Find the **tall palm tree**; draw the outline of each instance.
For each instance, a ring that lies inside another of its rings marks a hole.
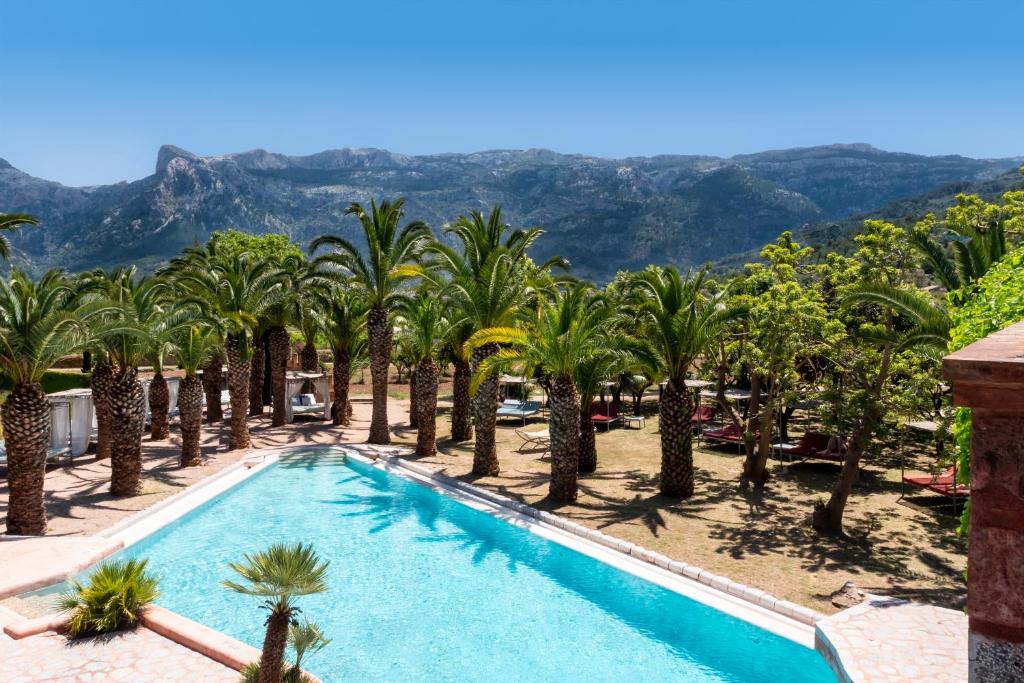
[[[241,577],[243,583],[224,581],[224,587],[239,593],[264,599],[261,606],[269,611],[259,667],[259,683],[281,683],[289,627],[294,620],[297,611],[295,597],[325,592],[328,588],[326,583],[328,562],[321,559],[310,545],[297,544],[293,545],[273,544],[265,551],[245,555],[243,563],[229,563],[229,567]]]
[[[198,466],[202,464],[200,445],[202,424],[203,387],[198,372],[212,355],[219,352],[221,347],[221,338],[212,321],[199,318],[189,325],[177,328],[171,336],[171,342],[177,361],[186,374],[180,385],[178,395],[178,403],[181,439],[180,467]]]
[[[694,403],[684,382],[693,364],[715,342],[727,323],[736,314],[722,304],[724,290],[713,294],[705,291],[705,269],[696,274],[683,276],[672,266],[661,271],[649,269],[637,274],[633,284],[638,306],[636,311],[661,371],[667,380],[659,411],[662,459],[661,464],[660,490],[663,495],[689,497],[694,493],[694,475],[690,421]]]
[[[108,355],[101,347],[95,354],[96,358],[93,367],[90,379],[90,385],[97,425],[96,454],[97,459],[108,459],[111,454],[111,420],[109,404],[109,395],[113,383],[114,371]]]
[[[324,337],[333,355],[332,378],[334,397],[331,410],[333,424],[347,426],[350,422],[351,408],[349,400],[349,385],[354,363],[361,347],[365,347],[366,341],[365,324],[368,307],[362,292],[339,281],[329,288],[316,290],[321,300],[317,316],[320,332]]]
[[[223,370],[226,359],[224,353],[224,342],[222,337],[219,348],[213,349],[202,368],[201,382],[204,394],[206,407],[206,423],[211,424],[221,423],[224,419],[224,415],[221,398],[224,381]]]
[[[263,400],[266,362],[265,350],[268,339],[268,333],[262,320],[253,331],[252,335],[253,339],[250,362],[249,399],[249,416],[258,416],[263,414],[264,406]]]
[[[390,317],[394,306],[407,295],[403,288],[404,283],[422,272],[413,265],[432,237],[429,228],[422,221],[411,221],[401,228],[404,199],[392,202],[385,200],[378,204],[372,200],[369,213],[359,203],[354,203],[345,211],[359,220],[366,242],[366,257],[347,239],[333,235],[324,235],[314,240],[309,248],[312,254],[324,247],[332,251],[317,258],[317,264],[327,263],[339,266],[352,274],[353,278],[365,291],[369,307],[367,318],[373,400],[372,416],[368,442],[376,444],[390,444],[390,433],[387,412],[387,385],[393,333]]]
[[[141,439],[146,417],[145,395],[138,377],[138,366],[149,350],[154,331],[161,325],[171,306],[171,289],[163,279],[139,277],[134,267],[116,269],[108,274],[98,270],[92,274],[91,290],[82,299],[87,302],[82,310],[83,317],[89,321],[94,337],[104,344],[113,366],[113,375],[107,398],[111,427],[111,492],[115,495],[137,495],[141,490],[142,458]]]
[[[0,213],[0,259],[6,260],[9,259],[11,249],[9,239],[2,233],[9,232],[13,232],[21,226],[32,225],[39,225],[39,220],[35,217],[24,213],[6,214]]]
[[[415,386],[412,390],[417,394],[415,403],[417,436],[416,455],[423,457],[431,457],[436,454],[436,416],[438,385],[440,370],[436,360],[451,324],[444,318],[444,305],[430,290],[424,288],[400,308],[403,325],[402,334],[407,340],[415,361]]]
[[[566,290],[557,292],[551,301],[544,297],[538,302],[536,316],[527,329],[507,327],[486,329],[474,334],[469,343],[475,348],[485,344],[501,344],[503,349],[481,360],[472,380],[478,385],[493,373],[523,369],[529,374],[539,370],[548,386],[552,459],[549,498],[564,502],[574,501],[578,494],[580,427],[580,408],[579,393],[575,380],[576,367],[588,362],[591,357],[605,352],[605,328],[608,318],[605,308],[586,284],[579,283]]]
[[[527,256],[527,250],[544,232],[539,228],[513,230],[503,221],[500,207],[495,206],[487,217],[476,211],[461,217],[444,230],[459,242],[460,250],[441,243],[434,243],[429,248],[436,267],[451,279],[445,290],[451,304],[467,322],[463,335],[468,337],[485,329],[511,327],[531,296],[529,280],[536,270],[543,271],[555,266],[568,266],[563,259],[553,259],[535,270]],[[500,470],[496,451],[495,436],[498,375],[494,373],[477,381],[471,399],[475,432],[473,472],[480,476],[496,476]],[[455,402],[465,399],[459,388],[463,383],[465,371],[475,375],[483,360],[498,352],[500,346],[495,342],[473,347],[468,365],[459,362],[465,354],[455,353]],[[459,424],[459,432],[453,438],[468,436],[469,430]],[[468,412],[461,406],[455,406],[453,414]]]
[[[59,270],[48,271],[37,283],[15,268],[9,280],[0,280],[0,368],[14,385],[0,411],[6,444],[9,492],[7,515],[7,533],[15,535],[43,535],[47,529],[43,492],[46,460],[51,428],[50,405],[41,386],[43,375],[63,356],[81,347],[88,338],[71,307],[75,293],[74,288]]]
[[[247,423],[249,394],[251,334],[267,311],[281,303],[286,298],[281,271],[269,260],[253,258],[248,252],[231,255],[219,254],[215,243],[211,243],[204,252],[177,265],[175,277],[181,286],[193,293],[225,333],[225,345],[228,367],[228,381],[231,409],[229,437],[229,450],[248,448],[251,442]]]

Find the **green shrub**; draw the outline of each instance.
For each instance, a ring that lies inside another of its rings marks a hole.
[[[62,595],[58,604],[60,611],[72,614],[66,630],[71,638],[110,632],[135,625],[146,607],[158,597],[158,580],[146,572],[147,560],[105,561],[89,578],[86,584],[74,581],[70,590]]]

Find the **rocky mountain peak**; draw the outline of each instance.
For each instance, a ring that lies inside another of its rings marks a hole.
[[[191,161],[198,161],[200,157],[174,145],[165,144],[160,147],[157,158],[156,167],[156,173],[162,173],[171,161],[177,158],[182,158]]]

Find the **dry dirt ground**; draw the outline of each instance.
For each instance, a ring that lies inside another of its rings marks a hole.
[[[733,447],[696,448],[697,493],[685,502],[661,497],[656,490],[660,458],[656,401],[645,403],[648,420],[643,430],[618,428],[597,433],[598,472],[581,478],[579,501],[570,505],[554,505],[545,499],[550,460],[542,451],[518,452],[521,441],[514,431],[518,423],[499,423],[497,439],[502,470],[500,477],[476,478],[471,475],[472,443],[450,443],[449,401],[442,399],[439,410],[439,453],[421,464],[558,513],[656,551],[822,611],[834,611],[827,596],[849,579],[866,591],[904,596],[950,607],[964,604],[965,543],[956,536],[957,519],[926,496],[900,502],[900,460],[893,454],[865,466],[862,479],[850,501],[846,514],[847,538],[820,537],[808,525],[813,501],[826,499],[838,469],[827,462],[798,464],[785,469],[773,462],[771,482],[764,492],[741,491],[737,485],[742,459]],[[242,453],[226,451],[226,425],[205,428],[204,467],[177,468],[179,438],[175,429],[169,442],[144,442],[145,483],[142,495],[119,499],[109,495],[109,463],[87,455],[68,466],[51,467],[45,483],[50,534],[88,534],[109,526],[238,460]],[[353,427],[343,430],[316,420],[271,429],[267,416],[250,419],[254,447],[365,441],[369,417],[369,396],[356,395]],[[414,444],[416,433],[408,428],[407,411],[408,385],[389,386],[389,411],[396,443]],[[908,452],[908,471],[934,470],[935,457],[926,446]],[[0,469],[0,529],[4,521],[7,497],[5,472]],[[543,418],[533,421],[527,429],[543,429]]]

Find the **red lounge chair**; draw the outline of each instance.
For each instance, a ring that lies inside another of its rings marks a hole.
[[[742,431],[733,424],[729,424],[721,428],[709,430],[704,430],[702,434],[706,438],[713,440],[732,443],[743,443]]]
[[[801,436],[800,441],[794,445],[783,444],[778,448],[784,456],[789,456],[790,460],[811,458],[840,463],[844,461],[846,445],[842,439],[837,439],[826,434],[815,432],[807,432]]]
[[[602,424],[606,426],[607,432],[612,424],[620,420],[619,413],[619,404],[613,403],[609,403],[593,402],[591,408],[591,420],[595,427]]]
[[[717,412],[715,406],[702,406],[699,408],[695,408],[691,416],[691,424],[695,426],[705,424],[712,422]]]
[[[902,480],[906,484],[931,491],[940,495],[951,497],[969,497],[970,493],[969,486],[958,484],[956,480],[956,465],[953,465],[938,476],[903,476]]]

